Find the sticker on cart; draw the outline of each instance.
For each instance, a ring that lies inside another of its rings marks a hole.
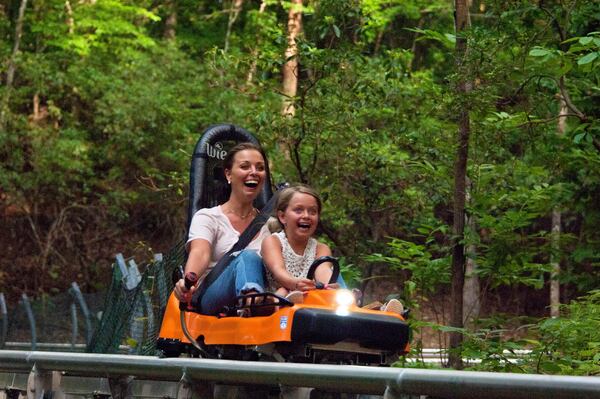
[[[288,316],[281,316],[280,319],[280,328],[281,330],[285,330],[287,327],[288,320]]]

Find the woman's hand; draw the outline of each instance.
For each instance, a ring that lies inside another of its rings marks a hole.
[[[307,291],[315,289],[315,282],[312,280],[304,278],[298,278],[300,279],[296,279],[296,283],[294,288],[291,290],[303,291]]]
[[[174,288],[174,293],[176,298],[181,302],[190,302],[192,298],[194,292],[196,291],[197,287],[196,285],[192,286],[190,290],[186,288],[184,279],[182,277],[176,284]]]
[[[185,268],[185,272],[192,272],[201,277],[207,268],[210,261],[211,245],[205,239],[193,239],[190,244],[188,259]],[[198,283],[190,289],[186,288],[184,279],[182,278],[175,284],[174,293],[177,299],[181,302],[189,302],[197,288]]]

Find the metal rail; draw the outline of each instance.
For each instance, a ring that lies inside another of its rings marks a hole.
[[[50,343],[38,342],[36,345],[38,350],[44,352],[85,352],[87,348],[87,344],[74,343]],[[31,342],[16,342],[10,341],[5,343],[5,347],[0,349],[3,349],[17,351],[30,351],[31,346]],[[126,345],[120,345],[118,349],[118,353],[126,354],[130,351],[130,347]]]
[[[590,377],[557,376],[439,370],[303,364],[179,358],[173,359],[162,359],[153,357],[47,352],[15,351],[0,351],[0,370],[12,372],[31,372],[39,376],[42,372],[60,371],[63,375],[98,376],[116,378],[130,376],[141,379],[169,381],[214,382],[229,384],[280,385],[295,387],[313,387],[331,391],[351,393],[378,394],[390,399],[399,398],[403,395],[426,395],[436,397],[467,398],[532,399],[536,398],[571,399],[600,399],[600,378]],[[36,378],[40,385],[45,378]],[[35,392],[48,389],[40,386]]]

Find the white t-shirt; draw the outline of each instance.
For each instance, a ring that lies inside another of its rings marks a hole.
[[[204,208],[197,211],[194,215],[191,222],[186,247],[189,251],[190,242],[196,239],[203,239],[209,242],[212,248],[211,259],[209,265],[209,271],[215,265],[217,261],[227,253],[239,239],[241,232],[236,231],[227,216],[223,212],[220,206],[209,208]],[[260,249],[263,239],[271,234],[270,233],[265,223],[255,238],[249,243],[245,249],[250,250],[255,250],[260,255]]]

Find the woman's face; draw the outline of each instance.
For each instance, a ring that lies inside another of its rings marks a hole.
[[[225,169],[225,175],[231,186],[231,196],[238,196],[240,200],[246,199],[252,200],[257,197],[263,186],[266,176],[266,169],[265,162],[260,152],[252,149],[239,151],[235,154],[231,170]]]
[[[316,198],[309,194],[296,192],[292,197],[285,211],[278,211],[278,216],[280,221],[283,225],[288,239],[293,238],[302,238],[307,239],[315,233],[319,219],[319,210]]]

